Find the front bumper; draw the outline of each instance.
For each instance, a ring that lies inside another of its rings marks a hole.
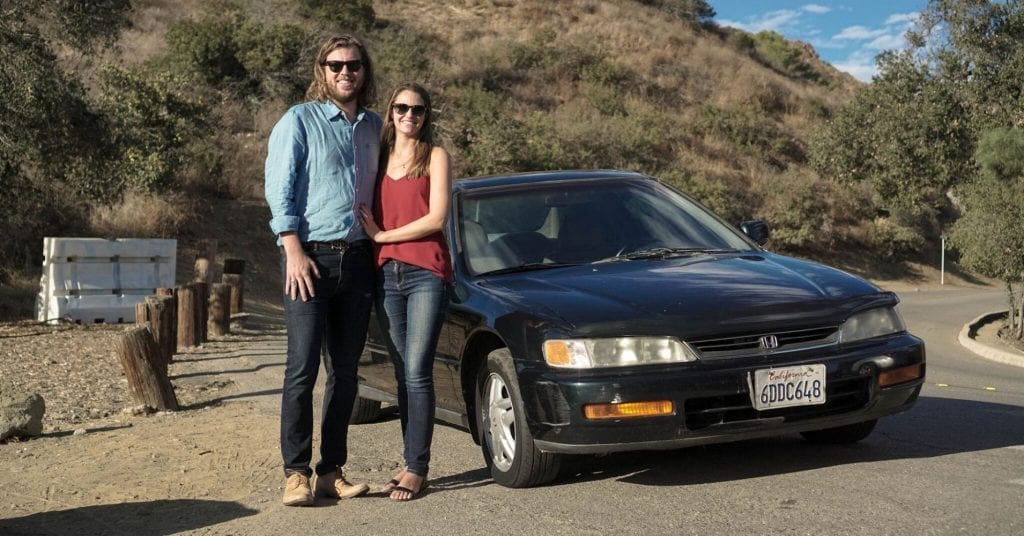
[[[567,453],[602,453],[632,450],[663,449],[740,440],[835,427],[870,420],[905,411],[916,401],[924,381],[925,343],[909,334],[902,335],[843,351],[831,349],[752,358],[711,360],[667,367],[609,370],[569,371],[553,369],[544,364],[518,363],[519,381],[530,431],[539,450]],[[826,404],[757,411],[751,404],[747,377],[753,370],[805,364],[825,364],[827,377]],[[588,420],[583,415],[584,404],[650,401],[672,400],[676,413],[667,416],[609,420]],[[920,363],[921,378],[888,387],[878,387],[878,373]]]

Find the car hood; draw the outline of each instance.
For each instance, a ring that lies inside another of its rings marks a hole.
[[[511,303],[516,310],[560,320],[571,335],[647,334],[708,335],[795,325],[812,326],[841,323],[855,310],[898,302],[894,294],[881,291],[863,279],[820,264],[767,253],[658,260],[629,261],[533,271],[482,278],[479,282],[481,289]]]

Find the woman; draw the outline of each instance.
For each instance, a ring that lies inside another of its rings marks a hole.
[[[448,287],[452,279],[450,257],[442,231],[449,212],[450,190],[450,164],[448,152],[433,143],[431,103],[428,92],[420,85],[409,83],[396,89],[390,100],[381,133],[381,158],[378,185],[373,214],[366,206],[361,207],[361,219],[367,233],[377,246],[377,316],[385,333],[398,384],[398,397],[404,445],[404,468],[382,488],[394,501],[408,501],[418,496],[426,486],[435,407],[433,380],[434,355],[448,299]]]

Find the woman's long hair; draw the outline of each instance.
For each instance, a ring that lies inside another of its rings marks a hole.
[[[376,100],[376,86],[373,65],[365,46],[356,38],[350,35],[330,37],[320,48],[313,65],[314,79],[306,91],[306,100],[325,102],[332,99],[324,70],[324,65],[329,54],[336,49],[345,48],[355,48],[359,51],[365,72],[362,86],[357,97],[357,104],[362,107],[370,107]]]
[[[410,91],[419,95],[422,99],[426,108],[421,128],[418,134],[413,156],[407,171],[407,176],[416,177],[428,175],[431,153],[434,146],[433,137],[433,116],[431,101],[428,91],[420,85],[415,83],[406,83],[395,89],[388,102],[381,132],[380,160],[378,168],[380,177],[386,174],[388,159],[396,142],[396,130],[392,108],[398,95],[405,91]]]

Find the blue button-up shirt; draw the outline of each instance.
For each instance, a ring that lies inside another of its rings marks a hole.
[[[372,207],[380,146],[379,138],[382,120],[375,112],[360,108],[352,123],[333,102],[308,102],[291,107],[274,127],[269,139],[265,173],[265,196],[271,210],[270,228],[276,235],[294,230],[301,241],[357,240],[367,237],[358,219],[357,208],[362,203]]]

